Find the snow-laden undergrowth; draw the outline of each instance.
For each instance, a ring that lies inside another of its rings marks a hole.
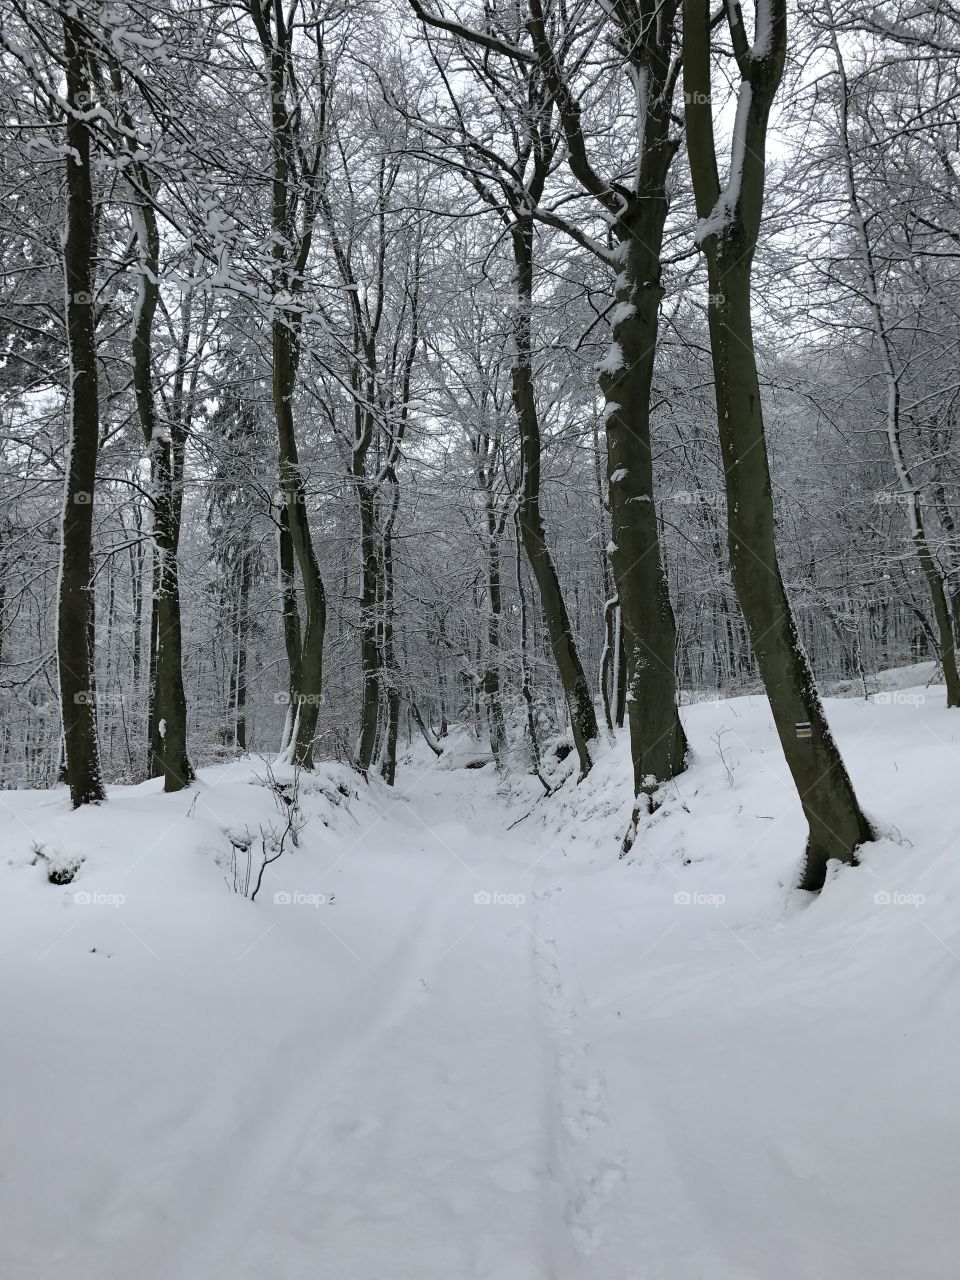
[[[629,859],[617,858],[631,806],[626,741],[606,746],[586,781],[570,776],[549,799],[533,778],[506,786],[458,739],[439,761],[413,743],[394,791],[333,765],[299,781],[299,836],[266,871],[255,903],[231,891],[231,858],[248,835],[279,830],[294,777],[253,760],[204,771],[193,792],[164,797],[155,783],[113,790],[107,806],[71,814],[64,791],[0,793],[3,1057],[1,1274],[5,1280],[316,1280],[473,1280],[953,1280],[960,1241],[954,1208],[960,1124],[953,1101],[960,1041],[960,875],[955,844],[959,719],[943,708],[943,691],[894,681],[874,699],[830,699],[826,707],[865,806],[885,836],[814,899],[793,890],[805,832],[763,700],[751,697],[684,708],[695,759],[642,828]],[[70,884],[50,884],[50,865],[79,867]]]

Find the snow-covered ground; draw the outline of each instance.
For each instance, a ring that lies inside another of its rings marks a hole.
[[[154,783],[114,790],[106,807],[71,814],[64,792],[0,792],[3,1053],[0,1057],[0,1275],[5,1280],[798,1280],[955,1280],[959,1255],[960,883],[956,839],[960,809],[960,713],[943,710],[943,689],[896,687],[872,701],[831,699],[827,710],[869,814],[888,835],[814,899],[793,890],[805,832],[762,699],[695,704],[683,711],[697,759],[641,833],[629,862],[616,857],[630,808],[626,742],[608,750],[588,779],[541,800],[536,784],[500,788],[492,767],[458,770],[412,750],[394,793],[330,766],[303,783],[301,841],[269,869],[255,903],[227,889],[229,840],[284,821],[264,765],[248,760],[206,771],[193,792],[165,797]],[[84,858],[72,884],[48,884],[49,864]]]

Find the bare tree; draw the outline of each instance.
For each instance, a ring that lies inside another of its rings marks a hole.
[[[291,686],[290,750],[296,765],[313,768],[315,736],[323,684],[323,651],[326,622],[326,593],[310,528],[294,418],[293,400],[301,356],[302,311],[295,305],[302,292],[313,239],[324,156],[324,121],[319,119],[313,149],[308,151],[304,119],[306,103],[294,64],[294,41],[301,24],[296,3],[289,13],[269,0],[245,0],[262,52],[269,105],[270,140],[273,168],[271,205],[274,313],[271,326],[273,403],[277,430],[279,475],[284,511],[280,529],[280,559]],[[321,113],[326,101],[322,85],[327,72],[322,19],[314,12],[305,24],[315,41],[321,87],[318,97]],[[291,580],[294,555],[303,587],[305,616],[302,634],[296,617]]]
[[[810,830],[801,885],[814,891],[823,885],[829,860],[855,862],[857,847],[872,836],[827,723],[782,580],[776,546],[774,511],[751,317],[751,271],[763,210],[766,134],[771,105],[782,77],[787,45],[786,0],[757,0],[754,42],[750,44],[740,7],[727,7],[728,28],[740,77],[728,180],[721,188],[714,135],[711,77],[711,21],[707,0],[685,0],[683,43],[687,144],[699,218],[697,237],[706,258],[709,283],[709,320],[717,410],[727,498],[728,543],[732,575],[786,759],[797,787]]]

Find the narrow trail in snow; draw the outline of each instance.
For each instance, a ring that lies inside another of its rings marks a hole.
[[[387,825],[399,840],[417,832],[437,860],[438,873],[421,902],[400,907],[407,917],[395,946],[321,1028],[306,1032],[260,1100],[261,1112],[217,1197],[217,1208],[204,1237],[156,1270],[157,1280],[176,1275],[191,1256],[217,1280],[261,1280],[283,1259],[283,1280],[313,1280],[319,1270],[367,1278],[386,1254],[394,1257],[389,1280],[577,1280],[597,1228],[599,1204],[623,1175],[613,1163],[579,1172],[582,1139],[605,1121],[602,1079],[576,1037],[576,1011],[529,873],[530,849],[523,836],[504,832],[492,786],[440,773],[415,795],[416,811],[398,801]]]
[[[533,933],[533,962],[539,983],[544,1018],[550,1046],[554,1078],[546,1092],[555,1106],[555,1153],[565,1193],[564,1223],[585,1275],[589,1273],[588,1260],[604,1237],[604,1209],[627,1178],[627,1155],[624,1151],[610,1152],[613,1133],[604,1073],[583,1037],[579,1012],[583,1000],[569,976],[564,975],[554,903],[564,890],[558,884],[535,893],[537,908]]]
[[[459,878],[451,867],[441,865],[426,894],[412,907],[410,927],[368,974],[319,1020],[309,1008],[305,1008],[303,1026],[282,1048],[270,1077],[260,1080],[248,1101],[247,1117],[226,1169],[220,1151],[211,1167],[198,1172],[196,1194],[188,1201],[197,1208],[194,1221],[180,1226],[172,1253],[153,1265],[157,1280],[172,1280],[197,1268],[200,1276],[236,1275],[236,1262],[225,1265],[222,1259],[233,1256],[238,1241],[256,1233],[256,1225],[289,1197],[288,1173],[311,1160],[307,1149],[322,1126],[325,1111],[338,1080],[354,1070],[354,1064],[376,1054],[378,1044],[405,1015],[409,996],[443,935],[443,926],[458,895]]]

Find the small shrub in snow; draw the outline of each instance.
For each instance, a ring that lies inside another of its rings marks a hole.
[[[68,854],[60,850],[50,850],[43,843],[37,842],[32,847],[33,856],[32,865],[36,865],[40,860],[46,864],[48,882],[55,885],[67,885],[73,881],[84,860],[82,856]]]
[[[300,770],[295,771],[291,781],[279,782],[268,765],[267,776],[263,783],[272,792],[280,817],[276,823],[261,823],[255,833],[246,827],[237,831],[225,830],[231,848],[225,859],[226,871],[225,878],[232,891],[255,901],[262,884],[267,867],[278,860],[289,847],[296,847],[305,821],[300,811],[299,800]]]

